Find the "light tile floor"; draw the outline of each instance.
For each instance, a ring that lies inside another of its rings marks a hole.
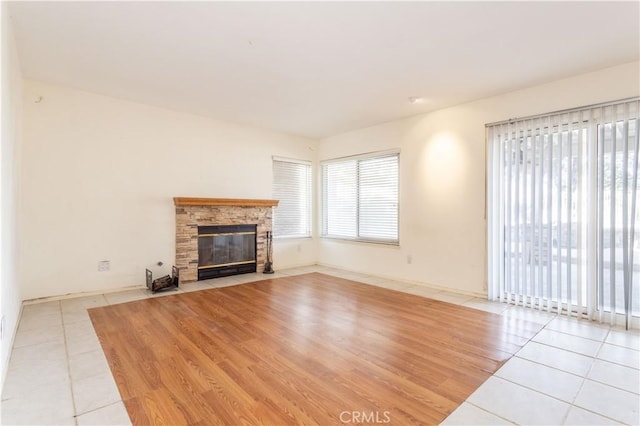
[[[457,304],[498,314],[511,321],[527,320],[544,325],[543,329],[442,423],[448,425],[506,424],[558,424],[579,425],[640,424],[640,334],[582,320],[570,319],[542,312],[491,302],[471,296],[453,293],[414,284],[320,266],[310,266],[277,272],[273,275],[249,274],[181,285],[177,293],[237,285],[253,281],[312,272],[321,272],[373,285]],[[2,397],[2,424],[111,425],[131,424],[87,313],[88,308],[177,294],[173,292],[151,295],[146,289],[138,288],[119,292],[25,305],[16,336]]]

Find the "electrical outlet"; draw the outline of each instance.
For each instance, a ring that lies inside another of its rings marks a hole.
[[[408,254],[410,255],[407,255],[407,264],[412,264],[412,255]]]
[[[98,261],[98,271],[101,272],[109,271],[110,269],[110,261],[108,260]]]
[[[301,244],[297,244],[297,251],[299,254],[302,250],[302,248]]]

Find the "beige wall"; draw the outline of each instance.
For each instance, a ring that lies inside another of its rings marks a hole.
[[[157,274],[168,274],[174,261],[175,243],[175,212],[172,197],[272,198],[272,155],[311,160],[315,157],[316,141],[275,132],[251,128],[33,81],[25,81],[24,109],[25,121],[21,216],[21,267],[24,299],[70,293],[112,289],[144,283],[144,270],[149,267]],[[315,263],[314,241],[308,240],[279,241],[274,244],[275,268]],[[110,272],[98,272],[97,265],[100,260],[111,260]],[[160,269],[154,265],[160,260],[166,265]]]
[[[9,16],[7,2],[2,2],[0,6],[1,24],[1,68],[0,73],[1,85],[0,89],[1,97],[0,115],[1,137],[0,166],[0,290],[0,316],[4,317],[3,332],[1,344],[0,381],[3,385],[14,335],[16,330],[21,303],[21,291],[19,280],[17,263],[18,231],[18,180],[21,139],[22,111],[22,78]]]
[[[639,95],[639,63],[633,63],[336,136],[320,142],[278,133],[251,128],[32,81],[25,81],[24,100],[25,127],[21,214],[21,264],[23,299],[143,284],[143,270],[151,266],[155,274],[168,273],[175,249],[173,196],[271,198],[271,157],[275,155],[315,161],[391,148],[401,148],[400,247],[322,239],[276,240],[274,257],[276,269],[316,262],[401,279],[405,279],[477,294],[485,293],[485,224],[484,211],[485,147],[484,123]],[[110,272],[97,272],[99,260],[111,260]],[[165,268],[153,267],[157,261],[164,261]]]
[[[400,147],[400,247],[320,239],[317,259],[323,264],[395,278],[416,281],[469,293],[486,294],[485,203],[485,124],[510,118],[548,112],[639,95],[640,65],[636,62],[430,113],[351,132],[322,140],[319,149],[319,160]],[[412,262],[408,265],[407,256],[411,256]]]

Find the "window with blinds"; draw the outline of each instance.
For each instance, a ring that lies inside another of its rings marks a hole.
[[[327,237],[394,244],[398,244],[398,201],[399,171],[399,153],[393,152],[362,157],[331,160],[322,163],[323,217],[322,236]]]
[[[489,298],[561,313],[609,320],[612,324],[623,323],[628,327],[640,317],[640,243],[639,172],[640,142],[639,138],[640,102],[634,99],[488,125],[488,152]]]
[[[273,163],[273,198],[280,201],[278,205],[274,210],[273,223],[274,237],[311,237],[312,207],[312,167],[310,162],[274,158]]]

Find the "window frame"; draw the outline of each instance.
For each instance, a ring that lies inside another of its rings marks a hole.
[[[328,159],[320,162],[321,188],[321,212],[320,237],[332,240],[342,240],[351,242],[368,243],[396,246],[400,246],[400,169],[401,165],[400,154],[400,149],[390,149],[392,150],[379,151],[366,153],[350,156]],[[360,197],[360,173],[359,162],[363,161],[376,159],[394,156],[397,160],[397,174],[396,178],[397,182],[396,197],[396,239],[362,237],[360,231],[361,220],[360,213],[362,200]],[[355,237],[327,234],[328,207],[327,204],[326,171],[325,166],[334,163],[342,163],[344,162],[356,162],[355,185],[356,198],[355,202],[356,206],[355,219]]]

